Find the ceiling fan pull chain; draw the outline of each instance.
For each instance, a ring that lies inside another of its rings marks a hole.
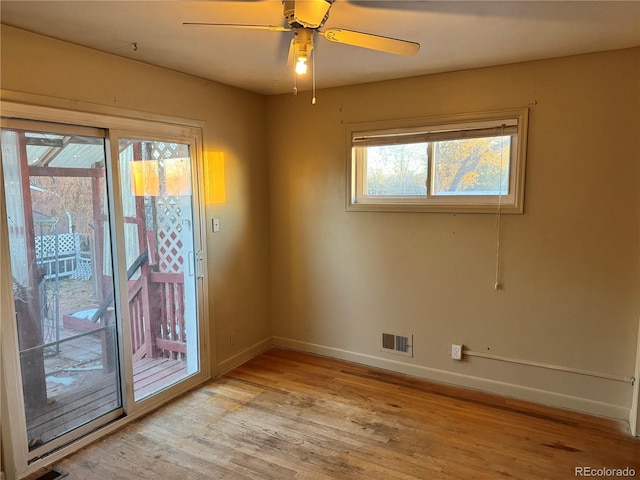
[[[314,52],[313,51],[311,61],[312,59],[312,105],[316,105],[316,77],[315,60],[316,52]]]
[[[297,96],[298,91],[297,90],[297,82],[296,73],[294,69],[293,76],[293,95],[296,96]]]

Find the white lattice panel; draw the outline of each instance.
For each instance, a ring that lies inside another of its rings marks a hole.
[[[183,243],[181,239],[182,233],[182,209],[178,200],[174,197],[158,197],[156,204],[157,243],[159,264],[159,271],[166,273],[182,273],[184,260],[182,251],[183,247]]]
[[[183,250],[184,245],[182,239],[182,225],[184,220],[191,221],[191,209],[188,207],[190,200],[177,196],[170,196],[162,194],[155,199],[156,206],[155,211],[155,222],[159,272],[167,273],[183,273],[185,260]],[[151,152],[151,157],[159,162],[160,184],[163,185],[165,181],[163,173],[164,160],[175,158],[184,158],[189,156],[188,146],[180,144],[155,142]]]
[[[77,253],[77,242],[76,238],[77,234],[67,233],[64,234],[35,236],[36,259],[54,257],[56,254],[56,241],[57,243],[59,256]]]

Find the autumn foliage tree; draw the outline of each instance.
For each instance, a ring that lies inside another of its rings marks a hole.
[[[491,137],[440,141],[430,143],[415,143],[366,147],[366,191],[368,195],[395,195],[399,196],[426,195],[428,183],[432,185],[428,192],[433,195],[459,194],[504,194],[508,193],[510,136]],[[434,164],[429,173],[429,156]],[[433,175],[433,181],[429,182],[428,174]]]
[[[502,193],[507,193],[510,140],[508,137],[493,137],[435,142],[434,147],[434,193],[489,193],[493,194]]]
[[[95,223],[92,206],[92,191],[91,178],[84,177],[50,177],[42,176],[30,178],[31,184],[36,188],[32,188],[32,207],[34,211],[57,219],[56,229],[60,233],[65,233],[69,231],[68,219],[71,218],[72,231],[92,236]],[[55,233],[55,228],[53,231],[44,233]]]

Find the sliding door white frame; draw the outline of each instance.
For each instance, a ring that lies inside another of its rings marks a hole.
[[[112,223],[112,240],[115,244],[114,257],[116,284],[116,305],[122,305],[121,299],[126,298],[126,281],[116,276],[118,272],[126,272],[125,256],[116,254],[124,251],[124,228],[121,221],[123,215],[121,202],[116,201],[121,195],[118,149],[118,136],[127,136],[188,143],[193,164],[192,168],[194,237],[199,260],[196,269],[197,306],[199,322],[199,371],[178,384],[136,403],[133,400],[132,367],[130,356],[122,352],[131,352],[128,311],[120,307],[120,328],[125,331],[119,335],[119,353],[122,364],[123,401],[124,415],[98,430],[89,433],[68,445],[57,445],[58,449],[39,458],[40,448],[36,453],[28,451],[25,414],[21,379],[13,294],[9,282],[5,281],[9,276],[10,257],[4,199],[4,187],[0,181],[0,254],[1,264],[0,303],[3,307],[0,311],[2,360],[0,397],[3,421],[2,428],[3,469],[7,480],[24,477],[64,457],[140,416],[145,414],[210,378],[210,370],[208,344],[209,332],[205,241],[201,226],[205,224],[204,207],[202,122],[135,112],[102,106],[89,106],[88,111],[69,110],[33,104],[37,102],[47,104],[41,97],[29,98],[25,95],[2,91],[2,98],[27,97],[26,102],[1,101],[0,107],[3,118],[10,118],[103,128],[107,130],[108,176],[110,210],[114,213],[116,221]]]

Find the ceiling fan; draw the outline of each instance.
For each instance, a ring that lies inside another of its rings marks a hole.
[[[187,26],[207,26],[242,29],[265,30],[279,32],[293,32],[293,37],[290,44],[288,59],[288,66],[295,65],[295,73],[301,75],[307,73],[309,61],[313,61],[312,53],[314,46],[314,38],[317,34],[330,41],[379,51],[398,55],[409,56],[416,54],[420,47],[419,43],[367,33],[339,28],[332,28],[321,30],[328,18],[330,9],[335,0],[282,0],[283,11],[288,27],[284,26],[195,22],[182,22]],[[315,103],[315,70],[314,73],[314,93],[312,103]],[[294,94],[297,93],[294,74]]]

